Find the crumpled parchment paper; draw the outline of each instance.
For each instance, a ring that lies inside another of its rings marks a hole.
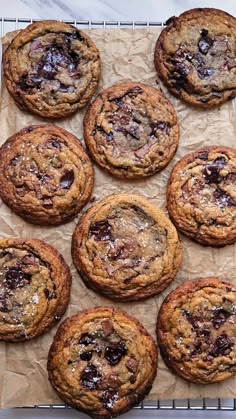
[[[219,249],[202,247],[181,235],[184,253],[183,263],[175,281],[160,296],[138,303],[118,304],[100,296],[87,289],[73,266],[70,253],[71,236],[79,217],[68,224],[58,227],[42,227],[29,224],[13,213],[4,204],[0,202],[0,237],[32,237],[41,239],[57,248],[64,256],[71,269],[73,280],[70,303],[65,317],[74,314],[79,310],[100,305],[117,306],[135,316],[141,321],[156,340],[155,326],[158,309],[165,296],[178,285],[185,281],[202,277],[213,276],[236,284],[236,244]],[[113,193],[118,193],[123,191],[139,193],[143,195],[166,212],[166,187],[170,171],[180,157],[205,145],[215,145],[222,144],[234,147],[236,140],[236,130],[234,105],[232,101],[212,110],[198,110],[186,105],[169,94],[162,85],[162,88],[176,109],[181,129],[180,143],[176,156],[168,167],[154,176],[144,180],[127,182],[113,178],[96,167],[96,178],[93,196],[97,201]],[[0,342],[0,407],[30,406],[41,404],[61,403],[48,382],[46,366],[48,351],[57,328],[57,325],[51,332],[26,343],[8,344]],[[132,80],[147,83],[155,87],[160,87],[153,63],[154,46],[160,32],[159,28],[134,29],[98,29],[86,30],[100,50],[102,62],[102,76],[99,86],[99,91],[117,82]],[[174,375],[168,370],[159,355],[158,373],[152,389],[147,398],[152,400],[161,399],[179,399],[209,397],[236,397],[236,377],[221,383],[205,386],[190,384]],[[29,124],[52,122],[20,111],[8,93],[3,82],[0,112],[1,129],[0,138],[1,144],[10,136]],[[56,121],[55,125],[62,127],[75,134],[78,138],[83,139],[82,123],[84,110],[68,118]],[[8,34],[3,40],[3,44],[7,43],[13,34]]]

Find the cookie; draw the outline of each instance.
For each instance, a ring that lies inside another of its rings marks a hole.
[[[157,334],[158,342],[162,356],[167,366],[171,368],[174,372],[183,378],[191,382],[201,384],[209,384],[219,382],[233,376],[236,372],[236,366],[235,362],[236,354],[236,332],[235,328],[236,318],[236,288],[230,284],[219,280],[215,278],[208,278],[192,281],[188,281],[177,288],[167,296],[163,303],[159,312],[157,324]]]
[[[221,104],[227,100],[236,96],[236,54],[235,50],[236,38],[236,19],[227,13],[213,8],[198,8],[187,11],[178,17],[172,17],[167,21],[167,25],[161,33],[156,44],[154,59],[155,65],[159,76],[166,85],[170,92],[181,99],[192,105],[204,108],[209,108]]]
[[[66,403],[88,414],[95,419],[109,419],[127,411],[140,402],[151,389],[156,374],[157,364],[157,355],[156,346],[152,338],[144,327],[138,321],[121,310],[108,307],[100,307],[82,311],[64,321],[58,330],[50,350],[48,360],[48,369],[50,382],[58,394]]]
[[[170,217],[178,229],[186,235],[198,242],[204,245],[209,245],[218,247],[236,242],[236,150],[225,146],[212,146],[203,148],[186,156],[179,161],[174,168],[169,181],[169,185],[167,191],[167,205]]]
[[[176,151],[179,140],[179,128],[175,111],[171,104],[161,92],[150,86],[135,82],[127,82],[115,85],[103,91],[89,107],[84,119],[84,139],[92,157],[98,165],[113,175],[122,178],[141,178],[152,175],[161,170],[170,162]]]
[[[54,324],[59,321],[65,312],[69,302],[71,282],[71,277],[69,269],[61,255],[52,247],[42,241],[34,239],[23,239],[11,238],[9,239],[0,239],[0,340],[10,342],[26,341],[42,334],[51,329]]]
[[[74,232],[72,240],[72,255],[74,263],[86,285],[96,291],[111,299],[124,302],[144,299],[157,294],[164,290],[175,277],[180,266],[182,255],[181,247],[175,227],[160,209],[154,206],[141,196],[123,193],[109,196],[89,209],[80,220]]]
[[[23,218],[31,223],[45,225],[58,225],[71,220],[89,200],[92,192],[94,180],[92,165],[79,140],[73,135],[65,130],[52,125],[34,125],[23,129],[8,139],[0,149],[0,197],[11,209]]]
[[[6,86],[18,106],[22,109],[46,118],[58,118],[66,116],[86,105],[96,91],[100,76],[100,62],[99,51],[88,35],[75,27],[62,22],[51,20],[35,22],[19,32],[7,48],[3,56],[3,69]]]

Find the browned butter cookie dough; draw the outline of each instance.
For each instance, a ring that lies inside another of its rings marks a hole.
[[[161,92],[151,86],[135,82],[118,83],[103,91],[89,107],[84,119],[84,137],[87,146],[96,163],[111,174],[123,178],[140,178],[152,175],[164,168],[174,156],[179,142],[179,128],[175,111],[171,104]]]
[[[87,202],[91,196],[94,180],[92,165],[79,140],[73,135],[65,130],[52,125],[34,125],[23,129],[8,139],[0,149],[0,197],[11,209],[23,218],[31,223],[45,225],[57,225],[68,221],[74,217]]]
[[[154,61],[158,74],[167,86],[171,93],[192,105],[207,108],[221,104],[227,100],[236,96],[236,18],[223,11],[211,8],[197,8],[188,11],[182,14],[178,17],[172,17],[167,22],[167,26],[161,33],[157,41],[156,45]]]
[[[189,154],[180,160],[174,168],[169,181],[169,185],[167,191],[167,204],[169,213],[172,220],[180,231],[203,245],[222,246],[236,242],[236,150],[225,146],[210,146]]]
[[[58,118],[66,116],[86,105],[96,91],[100,75],[100,59],[98,50],[88,35],[71,25],[53,20],[47,20],[34,23],[19,32],[8,47],[3,56],[3,67],[5,82],[9,92],[13,97],[17,105],[22,109],[36,114],[42,117],[53,118]]]
[[[175,277],[181,263],[182,252],[176,229],[163,212],[141,196],[123,193],[116,195],[111,195],[90,208],[80,220],[74,232],[72,242],[72,255],[75,265],[87,286],[111,299],[124,302],[144,299],[157,294],[164,290]]]
[[[207,278],[194,281],[188,281],[171,292],[164,301],[159,312],[157,324],[157,333],[158,343],[165,363],[177,374],[189,381],[200,384],[208,384],[218,382],[229,378],[235,374],[236,370],[236,330],[235,326],[236,322],[236,289],[230,284],[214,278]]]
[[[48,331],[54,324],[60,320],[66,310],[69,301],[71,282],[71,277],[69,269],[61,255],[51,246],[39,240],[33,239],[21,239],[12,238],[8,239],[0,239],[0,340],[11,342],[26,341]]]
[[[99,307],[82,311],[72,317],[65,320],[58,330],[50,350],[48,360],[48,366],[49,378],[53,387],[65,402],[81,411],[85,412],[95,419],[109,419],[127,411],[140,402],[150,390],[156,374],[157,364],[157,352],[155,343],[147,331],[138,321],[121,310],[105,307]]]

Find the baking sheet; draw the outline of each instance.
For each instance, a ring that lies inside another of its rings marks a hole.
[[[56,247],[64,256],[71,269],[73,280],[70,305],[64,318],[82,309],[102,305],[119,307],[137,317],[155,338],[155,326],[158,309],[165,296],[178,285],[187,280],[207,276],[215,276],[236,284],[236,244],[220,249],[204,248],[181,235],[184,253],[183,263],[176,279],[161,296],[138,303],[117,304],[96,294],[86,288],[72,264],[70,252],[71,236],[79,217],[64,226],[56,227],[42,227],[29,224],[10,211],[4,204],[0,203],[0,222],[1,230],[0,237],[30,237],[39,238]],[[96,167],[95,172],[96,179],[93,195],[96,201],[112,193],[129,192],[140,193],[166,212],[166,200],[165,195],[168,178],[172,167],[182,156],[205,145],[223,145],[234,146],[236,135],[234,104],[230,101],[219,108],[209,111],[193,109],[167,93],[165,88],[161,86],[177,111],[181,131],[179,148],[175,157],[169,166],[160,173],[150,178],[139,181],[122,181],[111,177]],[[51,332],[26,343],[8,344],[0,342],[0,407],[31,406],[38,404],[56,404],[61,403],[48,382],[46,369],[47,355],[53,337],[56,331],[57,325]],[[156,40],[160,32],[160,28],[146,28],[144,29],[99,29],[85,30],[91,37],[99,48],[102,61],[102,78],[99,85],[99,91],[117,82],[132,80],[146,83],[161,88],[154,68],[153,53]],[[147,398],[153,400],[197,398],[207,397],[214,398],[236,397],[236,378],[232,378],[222,383],[205,386],[190,384],[174,375],[167,369],[159,355],[159,364],[157,376],[152,389]],[[29,124],[52,122],[23,112],[19,110],[3,84],[0,108],[0,118],[1,122],[0,139],[1,144],[11,135]],[[82,123],[84,111],[80,111],[71,117],[54,122],[55,124],[66,129],[82,139]],[[3,43],[8,42],[12,35],[4,37]]]

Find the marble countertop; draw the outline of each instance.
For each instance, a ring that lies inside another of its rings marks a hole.
[[[177,15],[186,10],[195,7],[207,7],[224,8],[224,10],[232,14],[236,14],[236,4],[235,0],[225,0],[223,3],[222,0],[166,0],[164,1],[156,0],[67,0],[0,0],[0,15],[3,17],[9,17],[59,19],[96,20],[125,20],[148,21],[164,21],[173,15]]]
[[[195,7],[209,7],[222,8],[231,14],[236,15],[236,0],[213,0],[206,1],[202,0],[167,0],[163,1],[153,0],[48,0],[0,0],[0,13],[1,17],[11,17],[43,19],[79,20],[112,21],[164,21],[173,15],[177,15],[186,10]],[[121,417],[125,419],[137,418],[182,419],[188,418],[195,419],[199,419],[212,418],[216,419],[235,418],[235,412],[197,411],[186,412],[182,411],[149,411],[133,410]],[[63,419],[88,418],[88,416],[77,412],[72,409],[62,409],[58,410],[46,409],[8,409],[0,412],[0,419],[37,419],[41,418],[48,419]]]

